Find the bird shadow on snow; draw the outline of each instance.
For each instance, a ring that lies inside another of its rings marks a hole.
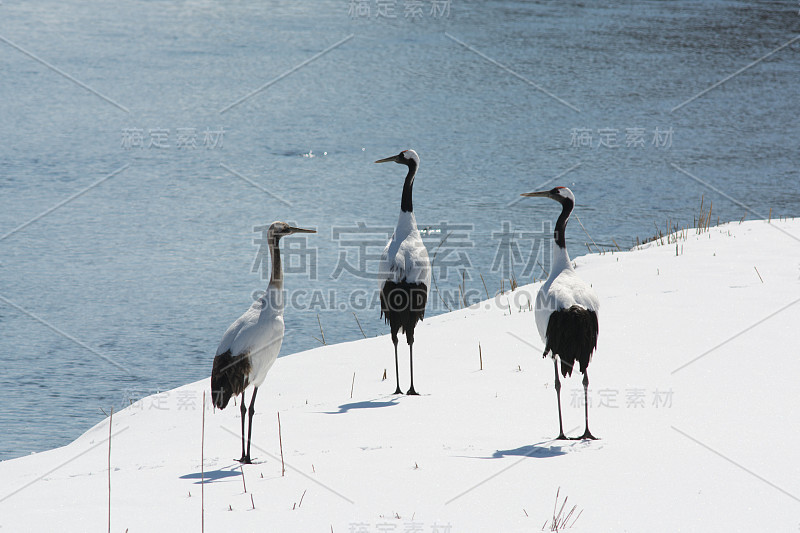
[[[217,481],[231,477],[238,477],[242,475],[241,471],[236,467],[231,467],[231,469],[221,469],[203,472],[197,472],[180,476],[179,479],[194,479],[198,480],[193,484],[204,484]]]
[[[538,458],[554,457],[564,455],[569,452],[564,451],[561,446],[541,446],[538,444],[532,444],[519,447],[514,449],[504,450],[498,450],[494,452],[490,458],[502,458],[508,456],[516,456]],[[552,441],[544,441],[548,442]]]
[[[508,456],[514,456],[540,458],[554,457],[591,448],[594,441],[580,440],[570,440],[549,440],[508,450],[496,450],[489,458],[493,459],[502,458]]]
[[[342,404],[338,406],[339,411],[328,411],[323,414],[341,414],[349,412],[350,410],[363,409],[368,409],[388,407],[398,405],[397,398],[393,397],[387,401],[380,401],[387,397],[379,398],[371,400]]]
[[[533,444],[521,446],[517,448],[504,450],[496,450],[492,455],[479,457],[471,456],[460,456],[478,459],[498,459],[510,456],[537,458],[547,458],[565,455],[573,451],[578,451],[574,447],[579,443],[575,442],[547,440]]]

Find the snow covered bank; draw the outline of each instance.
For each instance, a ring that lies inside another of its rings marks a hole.
[[[677,243],[651,243],[631,252],[577,257],[578,272],[598,290],[601,300],[599,345],[591,366],[591,428],[601,441],[551,441],[558,431],[551,362],[543,360],[533,314],[526,309],[539,284],[529,285],[479,306],[425,320],[416,330],[415,384],[421,397],[393,397],[393,352],[388,336],[324,347],[279,359],[258,396],[252,453],[261,463],[239,469],[239,410],[205,411],[205,531],[401,532],[538,531],[551,520],[557,491],[582,513],[572,531],[797,531],[800,526],[800,478],[794,454],[800,429],[795,377],[800,374],[800,221],[730,223],[697,235],[692,229]],[[142,401],[113,415],[111,529],[115,531],[201,531],[201,402],[208,379]],[[0,463],[0,526],[3,531],[98,531],[107,529],[107,444],[108,419],[63,448]],[[580,376],[563,382],[565,429],[574,436],[583,431]],[[282,477],[276,411],[280,412],[286,474]],[[401,362],[401,386],[408,387],[407,354]]]

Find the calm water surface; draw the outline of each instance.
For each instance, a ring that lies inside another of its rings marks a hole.
[[[432,227],[427,239],[431,254],[438,249],[439,292],[454,306],[463,271],[470,302],[485,294],[479,273],[493,294],[510,272],[527,282],[549,265],[547,237],[559,209],[553,202],[515,201],[519,193],[559,184],[571,186],[578,199],[577,214],[597,244],[627,246],[669,221],[692,223],[703,194],[721,220],[800,214],[798,178],[798,89],[800,17],[797,2],[653,2],[596,6],[590,2],[422,2],[422,12],[407,12],[404,0],[378,17],[378,3],[338,1],[245,3],[200,1],[62,2],[4,0],[0,8],[0,370],[0,460],[68,443],[105,416],[101,410],[208,376],[220,336],[266,284],[259,265],[259,227],[277,219],[319,228],[318,236],[287,241],[288,290],[304,290],[287,310],[283,355],[318,346],[318,316],[329,344],[361,338],[354,311],[368,336],[386,332],[372,299],[375,282],[357,271],[377,269],[374,257],[397,218],[404,168],[371,162],[413,147],[423,159],[414,192],[419,225]],[[585,232],[573,221],[567,236],[572,256],[587,252]],[[704,94],[697,94],[782,46],[780,50]],[[447,311],[434,292],[429,315]],[[388,340],[385,360],[376,360],[376,373],[392,362]]]

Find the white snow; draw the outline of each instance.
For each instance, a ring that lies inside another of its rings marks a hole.
[[[540,284],[527,285],[481,305],[425,320],[416,329],[415,371],[420,397],[392,396],[392,343],[386,336],[319,348],[279,359],[259,393],[252,454],[262,462],[239,469],[240,428],[237,408],[205,412],[205,531],[400,532],[493,532],[538,531],[552,518],[557,489],[582,514],[570,531],[797,531],[800,526],[800,478],[795,454],[800,431],[796,378],[800,373],[800,243],[799,221],[729,223],[699,235],[692,231],[677,243],[651,243],[631,252],[577,257],[577,273],[602,294],[603,312],[598,349],[592,361],[591,428],[602,440],[555,442],[557,416],[551,362],[541,358],[542,348],[528,304]],[[201,531],[201,397],[210,384],[207,379],[141,401],[113,415],[111,518],[113,532]],[[105,531],[107,526],[107,437],[110,423],[106,419],[66,447],[0,463],[0,525],[3,531]],[[583,430],[582,408],[572,399],[583,395],[579,376],[563,382],[565,429],[574,436]],[[286,472],[282,477],[276,416],[280,411]],[[390,380],[380,381],[386,367]]]

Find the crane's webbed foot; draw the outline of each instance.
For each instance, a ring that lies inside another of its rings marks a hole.
[[[251,457],[250,459],[249,455],[243,455],[241,458],[236,460],[237,461],[242,464],[252,464]]]
[[[412,386],[407,392],[406,394],[409,395],[419,395]]]
[[[598,440],[597,437],[593,436],[591,432],[587,428],[584,433],[584,434],[579,437],[574,437],[570,439],[572,440]]]

